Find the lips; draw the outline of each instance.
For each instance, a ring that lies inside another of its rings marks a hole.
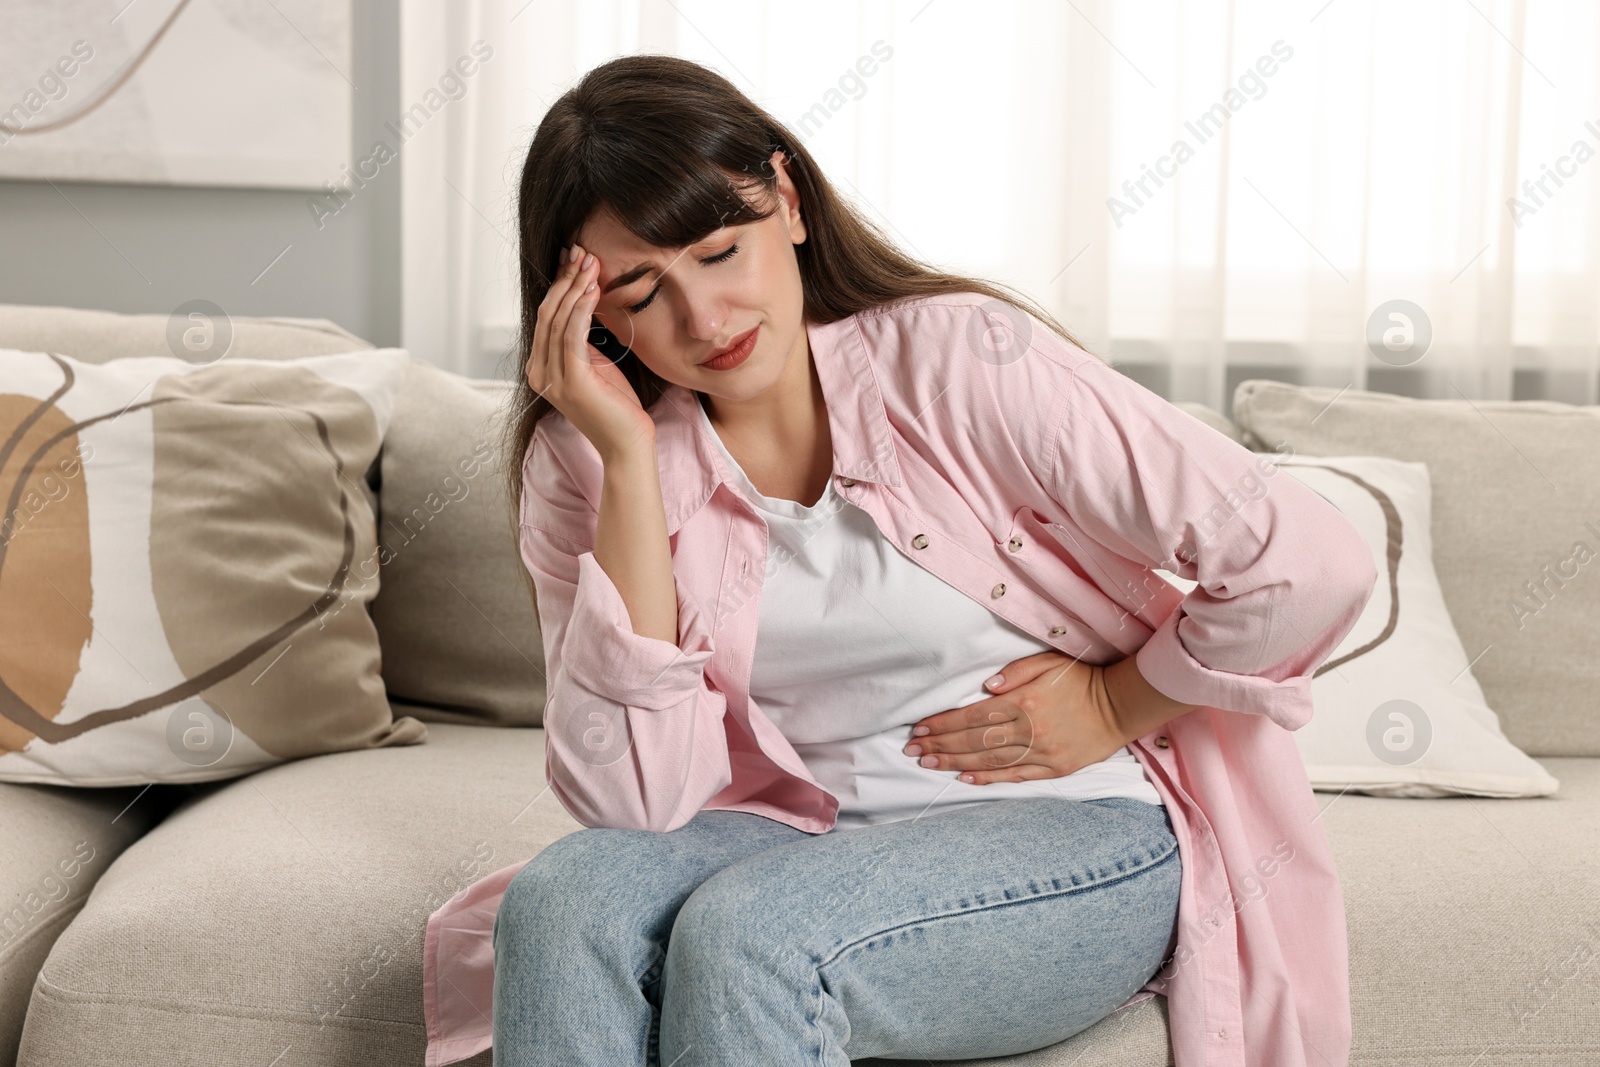
[[[727,357],[736,354],[741,357],[746,354],[745,350],[752,345],[757,331],[759,327],[752,327],[751,329],[739,335],[726,347],[711,354],[701,365],[716,363],[725,363],[729,361]]]

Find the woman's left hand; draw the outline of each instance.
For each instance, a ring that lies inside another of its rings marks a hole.
[[[960,771],[960,780],[979,785],[1061,777],[1105,759],[1133,739],[1124,735],[1109,697],[1103,667],[1092,666],[1055,650],[1014,660],[1001,669],[1002,682],[985,687],[993,695],[973,704],[933,714],[916,722],[905,753],[931,769]]]

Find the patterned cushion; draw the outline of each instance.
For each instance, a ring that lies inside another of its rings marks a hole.
[[[0,754],[0,780],[98,786],[208,780],[242,775],[277,762],[325,752],[423,741],[427,729],[413,718],[393,719],[380,679],[378,639],[366,611],[378,578],[373,517],[359,477],[375,459],[409,357],[401,350],[362,351],[286,362],[234,359],[202,365],[174,357],[123,358],[99,366],[54,353],[2,350],[0,359],[0,484],[7,500],[0,518]]]

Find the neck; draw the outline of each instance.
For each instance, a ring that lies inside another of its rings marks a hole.
[[[819,439],[828,435],[827,411],[821,386],[813,363],[806,330],[802,326],[779,377],[769,389],[743,401],[699,393],[710,419],[725,439],[742,443],[753,452],[796,457],[808,457],[818,451]]]

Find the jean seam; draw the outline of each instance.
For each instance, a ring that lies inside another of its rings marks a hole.
[[[817,1067],[825,1067],[828,1032],[820,1023],[825,996],[820,972],[825,962],[813,958],[810,970],[813,999],[813,1009],[808,1025],[809,1030],[818,1036],[818,1043],[815,1050],[814,1063]]]
[[[1112,885],[1161,867],[1179,853],[1175,840],[1172,846],[1151,862],[1140,864],[1115,876],[1071,886],[1062,890],[1035,894],[976,907],[948,911],[924,916],[874,931],[836,948],[824,959],[815,964],[814,970],[819,970],[836,961],[839,957],[863,943],[893,932],[941,920],[983,913],[1044,900],[1073,895],[1079,892]],[[820,991],[820,979],[817,984]]]
[[[647,1003],[647,1006],[650,1012],[650,1022],[646,1029],[644,1062],[646,1067],[660,1067],[659,1049],[660,1009]],[[664,953],[659,953],[657,957],[645,971],[634,979],[635,984],[642,992],[644,987],[657,980],[663,975],[666,958]]]

